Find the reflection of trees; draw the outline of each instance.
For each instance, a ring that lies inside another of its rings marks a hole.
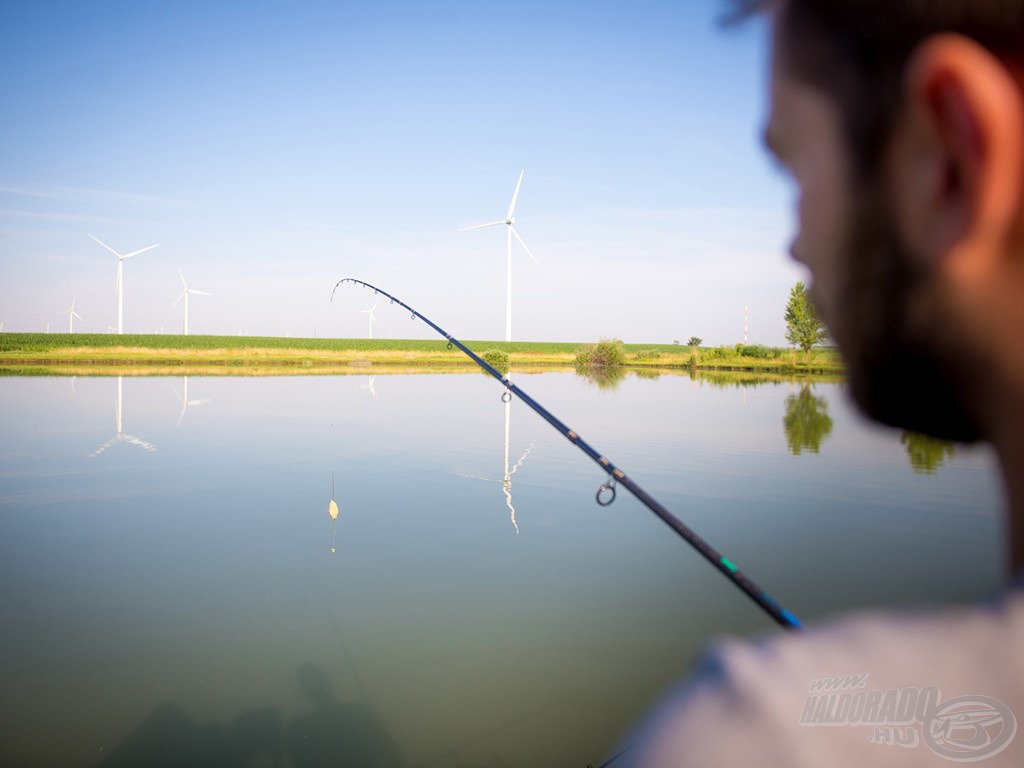
[[[828,404],[824,397],[814,395],[810,385],[803,385],[798,394],[788,396],[785,404],[784,427],[788,445],[793,455],[800,455],[805,449],[818,454],[822,441],[831,433],[833,422],[827,412]]]
[[[909,460],[914,472],[922,474],[934,474],[940,466],[955,455],[955,446],[953,442],[914,432],[904,431],[899,440],[906,448]]]
[[[637,378],[651,380],[656,380],[661,377],[662,373],[659,369],[653,368],[640,368],[633,370],[634,374]]]
[[[708,384],[716,388],[722,389],[756,387],[767,384],[778,384],[785,381],[785,377],[737,371],[693,370],[689,374],[693,380]]]
[[[615,390],[628,373],[626,368],[618,365],[604,366],[578,366],[574,369],[578,375],[603,390]]]

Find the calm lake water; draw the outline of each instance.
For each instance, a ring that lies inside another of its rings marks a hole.
[[[775,631],[771,620],[624,490],[609,508],[593,502],[604,477],[595,465],[519,401],[504,406],[499,384],[479,374],[253,378],[0,378],[0,596],[1,764],[24,766],[218,765],[577,766],[600,763],[632,720],[687,669],[702,645],[718,634]],[[842,385],[694,380],[682,373],[627,379],[606,390],[570,373],[515,374],[516,381],[805,621],[868,605],[969,600],[994,590],[1003,574],[1001,501],[987,450],[914,445],[916,468],[901,434],[864,425],[847,407]]]

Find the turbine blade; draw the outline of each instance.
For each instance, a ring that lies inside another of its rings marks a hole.
[[[87,236],[92,239],[104,248],[119,258],[121,258],[121,255],[108,245],[104,243],[97,238],[87,233]]]
[[[535,264],[538,263],[536,259],[530,250],[521,237],[515,229],[514,226],[510,226],[511,231]]]
[[[498,225],[506,224],[506,221],[495,221],[489,223],[471,226],[462,228],[456,231],[462,232],[490,227]]]
[[[172,304],[172,307],[176,305],[182,298],[186,296],[187,292],[188,291],[183,291]]]
[[[150,250],[159,246],[155,244],[124,255],[119,258],[125,259],[142,253]]]
[[[178,267],[179,276],[183,284],[183,287],[188,291],[188,287],[182,272]]]
[[[194,289],[190,289],[189,292],[193,294],[207,295],[208,296],[212,295],[211,293],[207,292],[199,291]]]
[[[72,315],[78,319],[83,320],[83,318],[76,312],[72,310],[71,313]]]
[[[507,220],[512,220],[513,215],[525,169],[522,169],[515,188],[515,190],[508,211]]]

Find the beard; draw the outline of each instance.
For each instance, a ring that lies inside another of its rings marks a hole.
[[[879,184],[862,183],[855,196],[851,223],[839,255],[840,268],[836,315],[829,326],[847,367],[852,399],[866,416],[884,424],[959,442],[973,442],[981,437],[970,380],[985,380],[987,365],[973,352],[974,346],[962,339],[934,270],[930,269],[906,247],[898,232],[885,196],[878,193]]]

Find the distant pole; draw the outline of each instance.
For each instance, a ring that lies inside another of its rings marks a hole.
[[[745,347],[748,343],[748,307],[745,307],[744,314],[744,332],[743,341]]]

